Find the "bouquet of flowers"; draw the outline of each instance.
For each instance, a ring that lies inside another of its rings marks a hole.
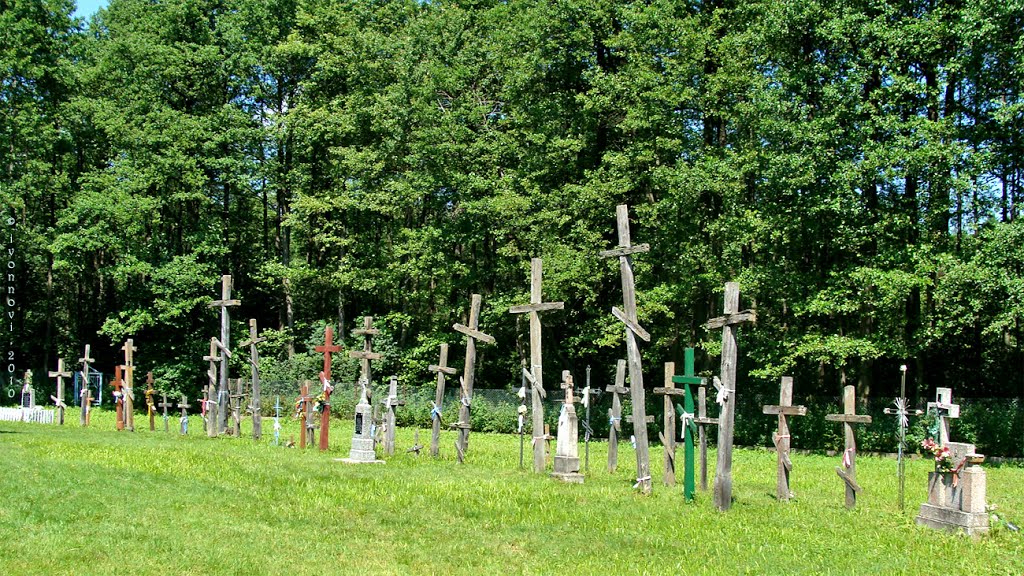
[[[934,457],[936,469],[937,472],[952,472],[953,465],[949,448],[946,446],[941,446],[929,437],[920,443],[923,449]]]

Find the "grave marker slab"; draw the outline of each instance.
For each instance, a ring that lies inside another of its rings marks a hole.
[[[845,448],[843,456],[843,467],[836,467],[837,475],[844,481],[846,489],[846,507],[850,509],[855,507],[857,494],[863,490],[856,482],[856,445],[854,424],[870,424],[873,418],[868,415],[856,415],[856,401],[854,385],[844,386],[843,403],[844,410],[842,414],[829,414],[825,416],[828,421],[842,422],[844,426]]]
[[[360,378],[361,394],[360,399],[357,404],[354,417],[355,425],[349,457],[341,461],[348,463],[355,464],[372,463],[381,463],[385,461],[376,459],[373,419],[373,409],[369,401],[367,389],[369,384],[366,379]]]
[[[561,387],[565,392],[565,396],[558,420],[556,447],[552,476],[565,482],[576,483],[583,483],[584,479],[583,475],[579,473],[580,465],[578,450],[578,421],[574,404],[575,400],[573,394],[574,386],[573,379],[569,371],[563,371]]]
[[[773,438],[777,453],[777,500],[782,501],[788,501],[793,495],[790,485],[790,473],[792,469],[792,463],[790,457],[790,433],[787,420],[787,416],[801,416],[806,415],[806,406],[792,406],[793,384],[793,378],[785,376],[781,378],[780,395],[779,405],[763,405],[763,414],[777,415],[778,423],[778,429]]]

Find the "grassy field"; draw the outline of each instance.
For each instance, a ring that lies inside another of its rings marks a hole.
[[[343,421],[333,423],[333,449],[327,453],[281,448],[247,439],[205,438],[192,418],[193,435],[115,432],[111,413],[98,412],[90,429],[79,429],[77,412],[69,412],[65,427],[0,422],[0,574],[268,574],[735,574],[739,573],[1024,574],[1024,534],[997,525],[992,534],[977,541],[914,526],[913,517],[924,498],[929,461],[917,460],[908,464],[907,510],[898,511],[895,460],[860,457],[857,477],[865,490],[854,512],[843,508],[843,485],[833,470],[839,458],[794,455],[793,485],[797,498],[786,504],[774,500],[775,455],[765,450],[739,450],[735,455],[733,509],[725,514],[715,511],[708,493],[698,493],[696,503],[684,504],[680,489],[661,485],[661,450],[652,447],[655,493],[645,498],[631,490],[636,462],[627,442],[620,446],[620,468],[614,476],[605,471],[606,443],[591,443],[591,470],[584,485],[568,485],[518,469],[518,437],[473,433],[466,465],[454,460],[454,433],[444,434],[441,459],[404,453],[414,437],[411,429],[398,430],[399,452],[384,465],[349,466],[333,460],[347,455],[350,431]],[[1024,468],[989,467],[988,499],[1008,519],[1024,525]],[[420,430],[420,443],[429,444],[429,430]],[[283,436],[298,433],[290,420]]]

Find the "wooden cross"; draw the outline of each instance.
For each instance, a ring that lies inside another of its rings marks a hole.
[[[253,439],[259,441],[262,435],[261,410],[261,394],[259,364],[259,356],[256,344],[266,341],[266,337],[258,337],[257,322],[255,318],[249,319],[249,339],[239,344],[243,347],[249,346],[250,350],[250,358],[252,385],[252,394],[250,406],[253,420]]]
[[[664,476],[663,480],[666,486],[674,486],[676,481],[675,476],[676,438],[675,430],[676,425],[674,401],[671,396],[680,396],[684,395],[684,390],[675,388],[673,380],[675,373],[675,362],[666,362],[664,368],[664,386],[654,388],[654,394],[663,396],[664,405],[663,430],[659,435],[661,441],[664,448]]]
[[[69,378],[73,375],[70,371],[66,371],[63,358],[58,358],[58,362],[57,371],[49,371],[49,377],[56,379],[57,386],[56,389],[56,396],[51,396],[51,399],[54,403],[58,411],[59,419],[58,417],[59,425],[64,425],[64,420],[66,405],[64,401],[64,378]]]
[[[124,394],[122,390],[123,383],[122,374],[122,366],[115,366],[115,375],[111,385],[114,389],[113,395],[115,400],[116,416],[116,430],[121,431],[125,429],[124,412]]]
[[[722,399],[719,417],[718,444],[718,454],[714,487],[714,502],[719,511],[726,511],[731,507],[732,491],[732,458],[735,416],[736,373],[738,351],[734,326],[747,322],[756,322],[756,313],[750,310],[739,312],[739,284],[734,282],[727,282],[725,286],[724,315],[710,320],[704,326],[708,329],[722,329],[722,344],[720,376],[722,388],[720,395]]]
[[[245,395],[243,388],[244,380],[240,379],[229,379],[229,386],[234,383],[235,392],[229,395],[229,404],[231,412],[231,428],[227,430],[227,434],[240,437],[241,430],[240,426],[241,418],[241,405]]]
[[[872,420],[871,415],[856,415],[856,403],[854,386],[849,385],[844,387],[843,402],[844,410],[843,414],[826,414],[826,420],[844,423],[845,447],[843,458],[843,467],[836,467],[836,472],[846,485],[846,507],[851,509],[855,507],[857,494],[862,490],[856,481],[856,444],[853,424],[869,424]]]
[[[929,412],[934,410],[938,418],[938,442],[940,446],[945,446],[949,444],[950,439],[951,423],[949,420],[959,418],[960,410],[960,406],[952,403],[952,388],[936,387],[936,401],[927,403],[927,407]]]
[[[436,380],[435,401],[431,411],[432,427],[432,434],[430,452],[432,456],[437,457],[439,454],[439,436],[441,423],[445,386],[446,375],[451,377],[457,373],[456,369],[447,366],[448,352],[448,343],[440,343],[439,363],[428,367],[429,370],[436,373]]]
[[[121,348],[124,352],[125,362],[123,366],[124,376],[124,394],[123,398],[125,423],[127,430],[134,431],[134,367],[134,353],[137,349],[133,343],[133,339],[128,339]]]
[[[562,310],[565,302],[543,302],[542,295],[542,258],[532,258],[531,265],[530,303],[526,305],[515,306],[509,307],[509,312],[513,314],[528,313],[530,325],[531,389],[533,435],[538,436],[543,432],[544,414],[542,399],[543,386],[542,353],[541,349],[542,341],[541,326],[539,313],[548,310]],[[534,472],[544,472],[546,465],[544,447],[538,443],[534,443]]]
[[[332,380],[331,363],[331,354],[341,352],[341,346],[333,344],[333,339],[334,335],[332,326],[327,326],[325,333],[325,340],[324,344],[315,347],[315,351],[324,355],[323,366],[323,371],[327,380]],[[365,317],[371,319],[372,324],[372,317]],[[367,324],[366,328],[371,327]]]
[[[220,342],[214,337],[210,337],[210,350],[209,355],[203,356],[203,360],[209,361],[208,375],[208,387],[216,386],[218,382],[217,369],[217,364],[222,362],[222,357],[217,354]],[[208,402],[214,401],[212,393],[208,392],[209,388],[206,388],[208,397],[203,403],[204,420],[209,409]],[[218,426],[209,426],[209,421],[207,421],[207,430],[208,436],[213,437],[217,436]]]
[[[682,376],[673,375],[671,379],[673,384],[682,384],[683,407],[675,406],[676,410],[682,419],[681,426],[684,443],[684,454],[685,458],[684,471],[684,499],[691,502],[694,497],[695,486],[694,469],[694,449],[693,434],[696,429],[694,399],[690,385],[704,386],[705,379],[695,375],[695,364],[694,349],[689,347],[684,350],[684,372]]]
[[[307,380],[300,388],[300,396],[296,404],[297,412],[296,416],[301,418],[302,422],[300,426],[300,448],[304,449],[306,446],[306,437],[307,433],[306,426],[310,409],[309,405],[311,398],[308,391],[309,383]]]
[[[222,275],[221,280],[221,299],[210,302],[208,306],[212,308],[220,307],[221,311],[221,336],[219,341],[223,350],[230,350],[230,325],[228,307],[240,306],[240,300],[230,298],[233,285],[231,275]],[[228,372],[229,366],[227,362],[221,362],[220,367],[218,397],[218,401],[220,412],[220,417],[217,428],[222,432],[226,430],[227,424],[228,381]],[[230,358],[230,354],[225,355]]]
[[[326,371],[321,371],[319,375],[324,399],[322,403],[319,448],[322,451],[327,451],[329,444],[330,402],[330,398],[334,388],[327,376]],[[325,360],[325,364],[329,369],[329,355]]]
[[[898,479],[899,483],[898,500],[900,511],[904,509],[905,474],[904,451],[905,447],[906,431],[909,424],[909,416],[919,416],[925,413],[918,409],[909,410],[905,393],[907,365],[901,365],[901,386],[900,395],[894,402],[895,408],[885,408],[883,413],[897,416],[898,434]]]
[[[360,351],[349,351],[348,356],[360,360],[361,372],[361,378],[365,380],[368,391],[372,382],[371,373],[371,361],[380,359],[381,355],[372,351],[372,340],[375,335],[379,334],[379,330],[373,327],[373,320],[372,316],[364,316],[363,329],[357,329],[352,331],[353,336],[363,336],[363,349]]]
[[[698,427],[699,449],[700,489],[706,492],[708,488],[707,477],[707,437],[705,427],[707,425],[718,425],[718,418],[708,418],[706,414],[706,385],[702,384],[698,389],[698,395],[697,416],[694,420]]]
[[[385,423],[385,430],[384,447],[386,455],[393,455],[395,447],[395,440],[396,418],[395,407],[405,405],[405,401],[398,398],[398,380],[397,376],[391,376],[389,384],[389,389],[388,396],[385,400],[385,406],[387,411]]]
[[[312,403],[313,398],[309,396],[308,391],[313,383],[308,380],[304,380],[304,389],[306,390],[307,400],[304,407],[304,414],[305,420],[304,424],[305,428],[307,441],[312,446],[314,442],[316,425],[313,413],[314,404]]]
[[[617,248],[600,252],[601,257],[619,259],[621,280],[623,293],[623,311],[613,306],[612,314],[624,324],[630,382],[630,390],[634,416],[639,424],[634,426],[634,434],[636,442],[637,474],[637,486],[643,494],[649,494],[651,490],[651,480],[647,429],[643,423],[647,421],[645,411],[645,396],[640,351],[636,340],[637,336],[649,343],[651,335],[640,326],[637,318],[635,284],[631,258],[632,254],[649,252],[649,244],[631,245],[628,206],[624,204],[616,208],[618,241]]]
[[[157,405],[162,408],[163,412],[163,417],[165,428],[165,433],[169,432],[168,420],[169,420],[168,412],[168,408],[172,407],[173,403],[167,402],[167,395],[165,391],[161,392],[162,398],[162,402]]]
[[[458,429],[458,438],[456,444],[458,462],[463,463],[468,447],[470,428],[470,408],[473,394],[476,358],[476,341],[480,340],[494,345],[495,339],[479,330],[479,316],[482,298],[479,294],[472,294],[468,326],[456,322],[452,328],[466,336],[466,351],[464,371],[461,381],[461,395],[459,409],[459,420],[456,425]]]
[[[151,371],[147,373],[147,388],[145,392],[150,431],[155,431],[155,404],[153,396],[156,393],[153,387],[154,381],[154,377]]]
[[[218,417],[220,407],[219,403],[216,399],[218,395],[215,384],[211,383],[207,385],[205,395],[206,399],[203,403],[205,410],[205,414],[208,437],[215,437],[219,436]]]
[[[772,435],[777,453],[777,499],[781,501],[788,501],[792,496],[789,479],[792,463],[789,454],[791,442],[787,416],[801,416],[806,415],[806,406],[792,406],[793,386],[793,378],[784,375],[781,379],[780,392],[780,400],[778,405],[763,405],[763,413],[769,415],[778,415],[778,431]]]
[[[88,415],[91,399],[91,393],[86,393],[89,389],[90,377],[90,363],[96,361],[90,356],[91,346],[86,343],[83,357],[77,361],[82,364],[83,368],[81,374],[83,378],[83,382],[80,397],[81,406],[80,419],[80,425],[84,427],[88,425]]]
[[[608,412],[609,418],[608,473],[614,473],[617,467],[617,457],[618,435],[621,431],[621,404],[620,395],[625,394],[629,392],[625,385],[626,361],[621,359],[617,361],[615,379],[614,384],[606,387],[604,391],[612,393],[612,405]]]
[[[176,406],[181,410],[180,425],[180,434],[184,435],[188,435],[188,409],[192,407],[188,402],[188,397],[182,394],[181,400]]]

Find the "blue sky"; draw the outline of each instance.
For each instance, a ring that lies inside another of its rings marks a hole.
[[[77,8],[73,15],[77,16],[87,18],[96,12],[98,9],[107,5],[108,0],[76,0]]]

